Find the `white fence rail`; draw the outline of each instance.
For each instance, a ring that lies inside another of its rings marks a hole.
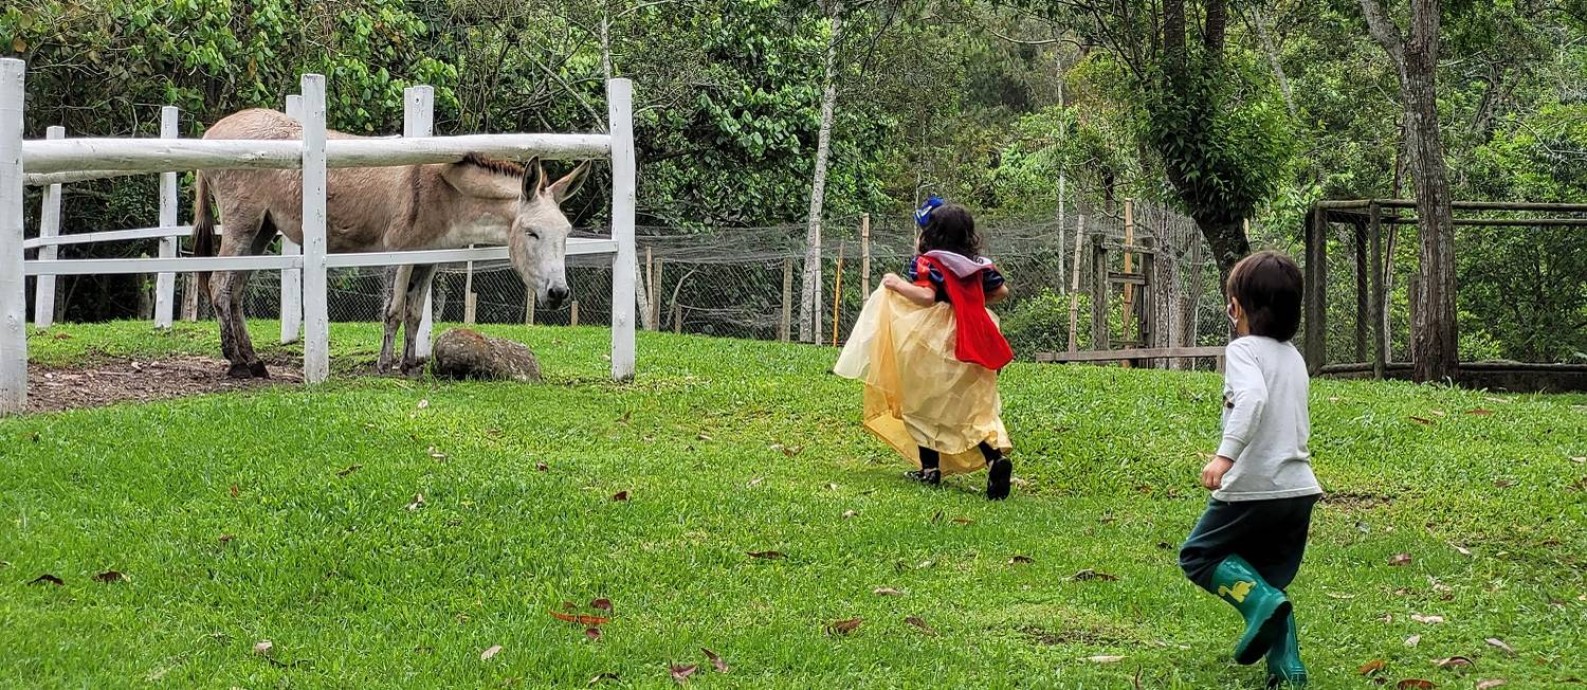
[[[334,268],[449,263],[505,259],[506,247],[328,254],[326,250],[326,169],[454,162],[469,153],[508,158],[564,159],[610,157],[613,173],[612,238],[568,240],[568,255],[613,254],[612,375],[621,381],[632,377],[635,369],[634,327],[636,258],[634,242],[635,165],[630,81],[616,78],[608,83],[609,122],[607,134],[511,134],[432,137],[433,97],[428,86],[408,89],[405,137],[326,140],[325,83],[321,75],[304,75],[301,97],[289,97],[288,111],[303,123],[302,141],[231,141],[176,139],[179,114],[174,107],[162,110],[161,139],[64,138],[64,132],[52,126],[47,141],[23,141],[25,66],[20,60],[0,59],[0,415],[22,412],[26,406],[27,374],[25,276],[38,276],[35,326],[46,329],[54,320],[54,276],[157,273],[156,326],[169,327],[175,308],[175,274],[235,270],[283,270],[282,341],[298,338],[297,315],[303,322],[305,380],[312,385],[329,377],[327,269]],[[178,225],[176,173],[203,168],[299,169],[303,170],[303,247],[286,242],[281,256],[177,258],[177,238],[190,234],[192,227]],[[162,174],[159,227],[60,235],[60,184],[93,179],[155,173]],[[61,245],[160,238],[158,258],[59,260],[55,252]],[[23,202],[24,185],[47,185],[39,237],[24,241]],[[428,354],[430,321],[428,312],[420,334],[420,352]],[[39,259],[23,260],[27,249],[39,249]]]

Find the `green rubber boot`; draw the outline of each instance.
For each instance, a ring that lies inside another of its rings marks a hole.
[[[1247,561],[1237,555],[1226,558],[1214,571],[1212,583],[1216,594],[1235,607],[1245,620],[1246,627],[1235,649],[1234,658],[1238,664],[1248,665],[1260,660],[1283,634],[1291,606],[1284,593],[1268,584]]]
[[[1266,657],[1268,673],[1267,688],[1291,687],[1295,688],[1306,687],[1308,683],[1308,675],[1305,667],[1300,659],[1296,626],[1292,611],[1285,619],[1283,634],[1276,640],[1268,651]]]

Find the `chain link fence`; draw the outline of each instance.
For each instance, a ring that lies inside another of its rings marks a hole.
[[[1075,207],[1061,219],[987,221],[981,225],[984,249],[1009,279],[1011,298],[996,308],[1005,331],[1021,359],[1068,349],[1072,318],[1078,350],[1107,346],[1163,347],[1220,344],[1228,337],[1216,266],[1194,222],[1163,207],[1136,202],[1131,209],[1132,228],[1126,228],[1124,208]],[[645,329],[710,336],[770,340],[798,338],[806,227],[802,224],[685,234],[659,227],[638,228],[639,322]],[[573,300],[555,310],[533,305],[521,280],[506,261],[443,265],[435,280],[433,298],[436,322],[519,323],[602,326],[611,323],[611,256],[569,256],[567,273]],[[901,273],[914,253],[916,228],[911,217],[870,219],[868,241],[857,217],[829,221],[823,231],[819,343],[842,343],[869,293],[887,272]],[[379,322],[390,269],[333,269],[329,278],[331,319],[341,322]],[[280,274],[260,271],[249,282],[245,306],[249,317],[278,318],[280,311]],[[1116,278],[1137,275],[1133,298],[1140,303],[1126,331],[1122,284],[1096,281],[1098,266]],[[1093,322],[1092,303],[1103,284],[1108,297],[1105,330]],[[1124,266],[1125,240],[1140,251],[1131,252],[1129,271]],[[475,295],[472,315],[465,295]]]

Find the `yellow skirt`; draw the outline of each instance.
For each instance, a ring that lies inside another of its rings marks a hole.
[[[956,322],[952,306],[944,302],[923,308],[886,288],[878,288],[868,299],[833,370],[837,375],[864,382],[863,415],[865,428],[895,449],[901,456],[920,467],[919,446],[937,450],[941,456],[940,469],[945,476],[982,470],[987,464],[977,447],[983,441],[1006,453],[1012,448],[1000,417],[1001,405],[997,387],[997,373],[980,365],[962,362],[955,358]]]

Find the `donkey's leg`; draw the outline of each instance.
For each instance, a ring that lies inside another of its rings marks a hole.
[[[387,373],[395,360],[394,349],[395,336],[406,315],[406,296],[408,292],[411,278],[412,266],[391,267],[387,272],[383,310],[384,334],[377,369],[378,373]]]
[[[256,378],[269,378],[267,369],[256,353],[246,327],[241,325],[243,321],[245,290],[248,281],[252,275],[252,271],[238,271],[235,276],[230,297],[233,303],[232,312],[239,325],[236,335],[237,353],[247,368],[250,375]],[[260,227],[252,239],[249,249],[250,255],[261,255],[267,250],[277,234],[277,230],[267,212]]]
[[[228,374],[231,378],[248,378],[252,376],[241,343],[247,340],[248,336],[241,312],[239,271],[219,271],[211,274],[209,282],[210,300],[219,324],[222,353],[230,363]],[[263,213],[259,209],[234,207],[220,209],[224,230],[216,256],[224,257],[245,255],[251,248],[263,221]]]
[[[416,346],[418,334],[426,304],[425,296],[430,289],[438,267],[433,264],[412,266],[412,276],[405,299],[406,305],[404,331],[404,351],[402,369],[403,375],[414,375],[422,368],[423,362],[416,355]]]

